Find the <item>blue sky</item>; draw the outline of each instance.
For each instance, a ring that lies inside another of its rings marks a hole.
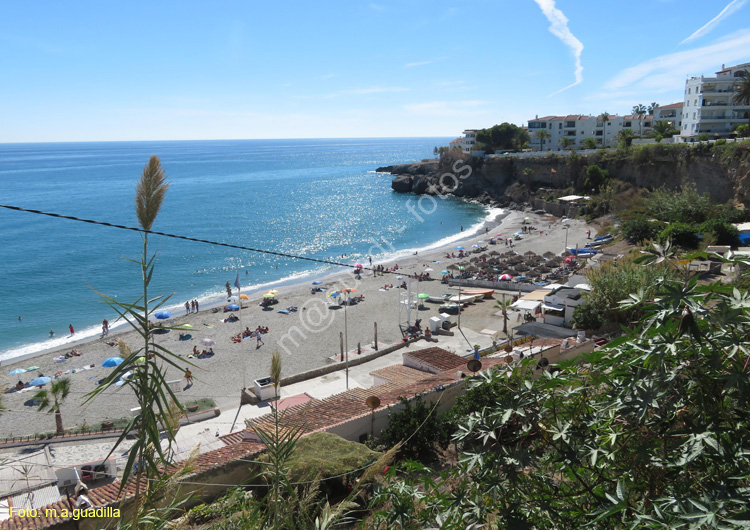
[[[288,2],[214,1],[99,2],[36,0],[32,2],[4,1],[0,8],[0,142],[264,138],[415,136],[458,136],[464,128],[488,127],[506,120],[520,125],[539,114],[628,114],[633,104],[680,102],[687,75],[711,75],[722,66],[750,61],[750,0],[477,0],[472,2],[416,1],[407,0]]]

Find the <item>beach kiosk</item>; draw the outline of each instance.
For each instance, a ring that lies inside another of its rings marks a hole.
[[[265,377],[254,381],[254,390],[257,397],[260,401],[267,401],[276,398],[276,392],[271,377]]]

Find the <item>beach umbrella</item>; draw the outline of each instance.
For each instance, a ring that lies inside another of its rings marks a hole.
[[[323,283],[322,281],[317,280],[312,282],[312,285],[319,285]]]
[[[447,266],[447,269],[457,270],[458,268],[459,267],[455,264],[450,264],[452,265]]]
[[[154,317],[161,320],[172,318],[172,313],[168,311],[159,311],[155,313],[154,312]]]
[[[504,281],[508,281],[513,279],[513,276],[510,274],[505,273],[507,274],[501,274],[503,275],[499,276],[499,280]]]
[[[227,298],[227,302],[238,302],[239,298],[235,295],[234,295]]]
[[[264,294],[263,297],[264,298],[266,299],[275,298],[275,294],[270,292],[268,292]]]
[[[279,290],[275,289],[271,289],[273,290],[270,290],[266,293],[274,294],[274,295],[279,293]]]
[[[403,280],[403,276],[397,276],[396,279],[399,280]]]
[[[335,298],[336,298],[340,296],[340,293],[337,291],[333,291],[327,295],[330,297]]]
[[[426,299],[430,297],[430,295],[425,293],[421,293],[416,296],[420,299]]]
[[[205,345],[211,347],[215,345],[215,340],[211,338],[202,338],[200,342]]]
[[[450,274],[450,271],[448,270],[444,270],[440,271],[440,274],[444,275],[446,274]]]
[[[28,386],[31,387],[37,386],[41,386],[45,385],[51,381],[51,377],[37,377],[28,383]]]
[[[114,367],[120,365],[123,361],[124,360],[120,357],[113,357],[106,359],[102,364],[103,367]]]
[[[177,326],[177,329],[193,329],[193,326],[190,324],[188,323],[184,323],[186,324],[181,324]]]
[[[501,237],[504,235],[501,233],[496,234],[497,237]]]
[[[424,269],[424,272],[432,272],[435,270],[432,268],[428,268]]]
[[[553,252],[549,251],[548,251],[543,254],[543,257],[548,258],[552,258],[556,256]]]
[[[226,308],[231,311],[236,311],[240,309],[238,304],[231,304],[230,306],[229,304]]]
[[[363,265],[360,263],[356,263],[355,262],[354,267],[359,268],[363,268]]]
[[[9,375],[16,375],[24,373],[26,373],[26,370],[21,368],[17,368],[19,369],[15,369],[10,372],[9,371]]]
[[[464,247],[462,246],[458,246],[454,248],[457,250],[464,250]]]
[[[459,266],[458,269],[460,271],[462,271],[466,270],[466,267],[464,266]]]
[[[240,294],[239,297],[242,300],[249,300],[249,296],[245,294]]]
[[[530,217],[524,217],[524,220],[530,220]]]

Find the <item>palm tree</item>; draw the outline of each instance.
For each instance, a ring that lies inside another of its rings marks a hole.
[[[70,392],[70,378],[62,378],[53,383],[50,390],[41,390],[34,395],[32,399],[39,400],[38,410],[47,409],[47,413],[55,412],[56,428],[56,433],[60,435],[64,434],[64,430],[60,408],[62,404],[68,396]]]
[[[660,120],[653,124],[652,132],[654,136],[661,136],[665,138],[669,138],[678,132],[668,121],[664,120]]]
[[[746,70],[738,71],[735,75],[741,79],[738,87],[731,100],[732,104],[746,106],[750,106],[750,71]]]
[[[649,115],[653,115],[656,109],[661,105],[657,104],[659,103],[653,102],[648,106],[648,108],[647,110]]]
[[[622,129],[617,135],[618,142],[621,147],[625,149],[631,146],[634,137],[634,133],[629,129]]]
[[[610,121],[610,115],[605,111],[598,117],[599,121],[603,122],[603,146],[606,147],[606,126],[608,121]]]
[[[565,149],[566,149],[575,143],[573,139],[570,137],[564,136],[561,140],[561,144],[564,150]]]
[[[539,138],[541,142],[540,151],[543,151],[544,143],[545,139],[547,139],[551,137],[549,133],[545,130],[547,129],[543,129],[537,133],[537,137]]]
[[[642,117],[647,114],[647,108],[643,104],[639,104],[634,106],[632,110],[633,114],[639,116],[639,136],[642,136]]]

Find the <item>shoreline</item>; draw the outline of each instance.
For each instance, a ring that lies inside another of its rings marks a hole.
[[[175,381],[180,401],[209,397],[221,408],[238,406],[241,388],[253,388],[253,381],[270,374],[271,352],[282,352],[283,378],[331,364],[340,352],[340,344],[345,336],[350,358],[356,358],[358,344],[365,353],[372,351],[376,323],[379,348],[400,342],[399,311],[402,289],[382,289],[385,284],[397,284],[396,275],[406,276],[422,272],[429,266],[434,269],[432,281],[419,282],[412,293],[421,292],[436,296],[448,291],[438,271],[455,261],[444,257],[458,246],[471,247],[467,242],[485,241],[496,232],[510,233],[518,231],[524,217],[529,216],[545,235],[533,234],[516,243],[514,250],[522,253],[530,249],[540,254],[549,249],[558,254],[563,250],[563,231],[559,219],[518,211],[503,211],[487,217],[470,230],[438,248],[394,258],[391,262],[373,261],[373,265],[400,266],[396,273],[375,276],[371,271],[364,270],[361,280],[356,280],[351,271],[336,270],[317,277],[328,291],[311,294],[310,277],[279,289],[279,303],[268,310],[258,307],[258,295],[243,303],[242,323],[223,323],[226,314],[204,306],[199,313],[180,313],[165,321],[168,325],[192,324],[191,340],[180,341],[176,330],[155,337],[159,344],[179,356],[192,371],[196,383],[185,388],[182,370],[167,368],[166,379]],[[119,355],[118,348],[106,345],[105,340],[120,339],[135,350],[139,344],[135,331],[122,329],[112,332],[104,339],[98,337],[68,344],[3,365],[3,375],[11,385],[19,379],[27,382],[42,373],[50,378],[59,372],[71,379],[71,395],[62,407],[63,424],[67,428],[126,417],[137,402],[126,385],[108,389],[96,401],[85,404],[86,394],[96,389],[96,383],[111,372],[101,365],[105,358]],[[8,411],[0,415],[0,431],[17,435],[54,431],[54,415],[39,412],[29,401],[38,388],[8,392],[2,397]],[[474,305],[462,313],[461,325],[473,330],[499,329],[492,300]],[[324,293],[350,286],[366,301],[349,307],[337,305]],[[263,345],[250,338],[235,344],[230,339],[247,326],[252,330],[258,325],[270,327],[270,332],[262,337]],[[204,359],[190,358],[193,347],[204,348],[201,339],[213,339],[215,356]],[[586,225],[582,221],[570,220],[570,244],[584,241]],[[11,378],[7,373],[20,363],[29,364],[29,358],[40,368]],[[73,348],[79,349],[83,355],[57,363],[51,358]],[[425,322],[437,313],[437,304],[411,314]],[[297,305],[298,312],[283,315],[276,310]],[[488,249],[503,251],[502,244]],[[419,342],[413,349],[428,347]],[[488,346],[493,337],[485,335]]]
[[[509,211],[482,205],[487,209],[483,218],[463,232],[455,233],[423,246],[404,249],[392,252],[390,256],[372,262],[380,264],[389,264],[409,257],[415,252],[429,252],[470,238],[477,234],[486,226],[508,215]],[[0,369],[22,363],[39,356],[75,347],[88,342],[103,339],[97,325],[77,331],[79,337],[64,335],[56,335],[54,341],[63,341],[14,356],[0,359]],[[242,294],[247,294],[250,298],[249,302],[259,300],[259,295],[271,289],[278,288],[296,289],[314,280],[327,282],[337,275],[345,272],[342,266],[326,265],[329,269],[320,273],[310,272],[294,273],[285,277],[256,284],[248,290],[241,290]],[[202,312],[227,305],[225,294],[217,292],[197,299]],[[114,337],[133,330],[126,322],[111,321],[109,337]],[[160,309],[172,312],[175,317],[184,316],[184,302],[165,305]],[[47,343],[50,339],[3,351],[0,354],[8,355],[16,351]],[[466,201],[475,204],[480,204],[468,199]],[[233,294],[237,289],[232,286]],[[366,272],[370,267],[365,267]],[[243,275],[239,278],[242,282]]]

